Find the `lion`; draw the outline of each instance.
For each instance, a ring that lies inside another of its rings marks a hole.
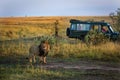
[[[36,62],[36,56],[39,56],[40,60],[40,62],[42,62],[46,64],[47,63],[46,59],[46,55],[47,57],[49,50],[50,52],[50,44],[49,46],[48,41],[41,41],[40,45],[34,45],[30,47],[29,51],[29,55],[27,59],[29,59],[30,64],[31,63],[34,61],[35,64]]]

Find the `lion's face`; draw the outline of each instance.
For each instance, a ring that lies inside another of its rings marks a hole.
[[[44,43],[41,44],[41,49],[43,50],[47,50],[47,45]]]
[[[40,50],[44,52],[48,52],[50,49],[50,47],[47,41],[45,41],[41,43],[39,47]]]

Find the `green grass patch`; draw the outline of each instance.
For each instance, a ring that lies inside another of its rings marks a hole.
[[[78,79],[83,80],[90,80],[88,79],[95,80],[119,80],[120,76],[118,75],[120,74],[119,71],[115,70],[105,70],[89,69],[67,69],[60,67],[62,68],[44,68],[43,65],[38,65],[34,64],[33,66],[29,65],[27,59],[26,61],[25,56],[21,55],[22,56],[18,55],[15,55],[11,56],[0,56],[0,80],[80,80]],[[83,63],[85,65],[89,65],[91,64],[92,66],[91,62],[95,62],[92,64],[97,65],[108,65],[108,63],[106,62],[102,63],[104,62],[89,61],[89,60],[84,62],[85,61],[78,58],[54,58],[48,57],[48,64],[51,63],[59,63],[57,64],[61,63],[68,64],[68,63],[72,65],[81,64],[82,67],[82,64]],[[112,62],[110,62],[109,65],[114,65],[114,67],[118,67],[118,65],[116,63]],[[78,62],[80,61],[83,62],[81,63]],[[85,62],[87,61],[87,63]]]

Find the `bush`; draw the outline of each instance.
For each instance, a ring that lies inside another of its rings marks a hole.
[[[40,39],[40,41],[47,40],[48,41],[50,45],[54,45],[56,40],[54,36],[42,36]]]
[[[90,31],[85,37],[85,41],[87,44],[88,45],[96,45],[108,42],[109,40],[109,38],[105,36],[102,32],[100,33],[99,33],[96,31]]]

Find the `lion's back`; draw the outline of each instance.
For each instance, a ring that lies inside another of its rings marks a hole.
[[[29,50],[29,54],[31,54],[38,55],[39,53],[39,49],[38,45],[32,45]]]

